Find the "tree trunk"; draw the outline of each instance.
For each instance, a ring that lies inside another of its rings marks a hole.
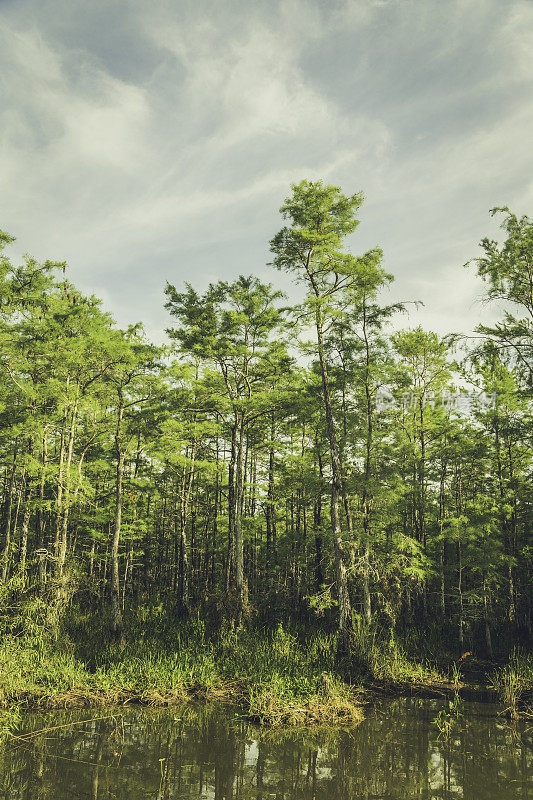
[[[509,622],[514,623],[515,617],[514,585],[512,565],[512,537],[509,524],[503,509],[505,502],[505,488],[503,474],[503,470],[500,439],[500,425],[498,413],[497,408],[494,422],[495,444],[500,500],[502,505],[501,518],[501,522],[504,535],[504,543],[507,560],[507,573],[508,577],[507,584],[508,597],[507,610],[507,615]]]
[[[58,599],[64,598],[64,569],[66,560],[67,546],[67,538],[70,492],[70,470],[72,463],[75,435],[75,428],[77,420],[78,402],[76,401],[72,410],[66,461],[64,473],[65,475],[65,484],[61,501],[58,496],[58,531],[56,535],[58,543],[57,577],[59,581],[58,594]]]
[[[488,659],[493,659],[493,653],[491,633],[490,625],[489,620],[488,605],[488,601],[486,583],[486,578],[484,575],[483,582],[483,594],[484,616],[485,640]]]
[[[275,555],[273,545],[275,534],[274,494],[275,493],[275,416],[273,411],[271,415],[269,456],[268,479],[268,484],[266,510],[266,568],[267,580],[270,580],[271,561]]]
[[[242,523],[243,483],[243,455],[244,433],[244,415],[241,414],[237,447],[236,473],[235,480],[235,575],[237,609],[236,624],[240,625],[246,604],[244,575],[243,544]]]
[[[44,493],[45,485],[45,470],[47,463],[48,456],[47,452],[46,429],[43,433],[42,448],[42,466],[41,476],[39,484],[39,498],[36,513],[36,536],[39,559],[38,573],[39,575],[39,584],[42,589],[46,582],[47,572],[46,557],[48,554],[48,550],[45,539],[45,532],[43,520]]]
[[[25,503],[21,534],[20,557],[20,571],[24,584],[26,579],[26,566],[27,550],[28,534],[31,511],[31,486],[27,478],[28,483],[25,492]]]
[[[4,518],[4,547],[1,560],[2,564],[2,582],[5,583],[7,579],[11,544],[12,512],[13,500],[13,493],[17,462],[18,443],[16,444],[13,456],[13,460],[11,472],[7,489],[7,494]]]
[[[424,421],[424,396],[420,395],[419,402],[420,424],[420,438],[421,452],[419,476],[419,484],[420,488],[419,501],[419,521],[420,539],[424,553],[426,552],[426,465],[425,446],[426,448]],[[425,576],[422,580],[422,614],[424,621],[427,619],[427,586]]]
[[[178,591],[178,599],[180,614],[188,615],[190,580],[190,562],[192,562],[192,554],[194,531],[194,526],[191,531],[191,559],[188,558],[187,549],[187,540],[186,531],[188,519],[189,501],[193,482],[196,453],[196,438],[193,437],[190,460],[190,467],[188,471],[184,470],[182,480],[180,503],[180,531],[179,554]]]
[[[124,408],[123,394],[119,392],[119,402],[115,438],[115,444],[117,460],[115,488],[115,510],[111,551],[111,609],[110,632],[113,638],[119,640],[123,639],[123,620],[120,605],[119,551],[123,495],[123,476],[125,456],[122,445],[121,436]]]
[[[235,469],[237,449],[237,433],[238,421],[236,414],[231,431],[231,441],[230,458],[228,466],[228,549],[226,567],[226,592],[230,591],[231,583],[231,578],[234,570],[235,550]]]
[[[439,514],[438,519],[440,539],[439,546],[439,567],[440,589],[439,597],[440,615],[443,620],[446,613],[445,590],[445,576],[444,572],[445,552],[445,543],[443,534],[445,513],[445,485],[447,466],[445,459],[442,464],[439,493]],[[443,443],[446,447],[446,435]]]
[[[463,597],[462,590],[462,573],[463,569],[462,562],[461,546],[458,541],[457,546],[458,576],[457,591],[458,591],[459,607],[458,632],[458,640],[462,656],[464,653],[464,634],[463,630],[464,620]]]
[[[372,399],[370,387],[370,350],[366,326],[366,300],[363,307],[363,334],[365,342],[365,401],[367,422],[366,430],[364,484],[362,501],[363,511],[363,578],[362,582],[363,596],[363,619],[368,626],[371,622],[372,614],[370,590],[370,543],[372,519],[372,456],[373,434],[373,418]]]
[[[313,513],[314,515],[315,541],[315,587],[317,591],[320,591],[324,581],[322,566],[322,492],[323,470],[322,460],[317,436],[316,440],[317,452],[317,457],[319,472],[319,485],[318,494],[315,501]]]
[[[342,473],[338,445],[333,421],[332,406],[328,376],[324,354],[322,314],[319,306],[316,315],[316,326],[325,411],[327,432],[330,450],[332,473],[331,496],[331,521],[333,540],[333,552],[336,575],[338,602],[339,651],[344,650],[347,644],[346,635],[350,626],[351,618],[351,609],[348,586],[345,550],[339,514],[339,500],[342,489]]]

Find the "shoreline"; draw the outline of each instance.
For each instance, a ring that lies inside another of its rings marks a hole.
[[[154,629],[145,622],[131,626],[124,646],[106,641],[102,630],[86,623],[79,628],[58,630],[56,636],[4,637],[0,651],[0,706],[5,709],[0,731],[13,728],[18,714],[23,710],[144,706],[163,707],[196,702],[227,702],[238,706],[241,713],[256,723],[267,726],[358,724],[363,719],[365,706],[386,698],[415,697],[448,700],[451,707],[457,700],[499,704],[513,716],[520,715],[525,704],[531,704],[533,686],[529,655],[494,664],[473,659],[467,664],[450,660],[448,664],[407,656],[399,644],[392,650],[370,634],[355,639],[348,658],[337,662],[335,634],[310,630],[306,636],[296,635],[279,625],[273,629],[248,627],[213,638],[207,635],[202,624],[187,623],[167,630]]]
[[[113,707],[124,708],[130,706],[162,708],[198,703],[222,703],[237,706],[247,719],[256,724],[267,727],[306,725],[323,725],[358,724],[364,718],[363,703],[360,699],[360,689],[345,684],[346,692],[340,697],[315,695],[308,698],[301,698],[299,702],[277,698],[271,693],[262,695],[264,705],[257,704],[258,686],[227,683],[219,686],[197,685],[181,686],[171,691],[165,688],[140,690],[118,687],[114,690],[91,691],[86,689],[74,689],[54,694],[32,690],[23,690],[4,700],[2,710],[8,713],[14,709],[26,712],[68,710]]]
[[[138,690],[118,686],[114,689],[92,690],[80,687],[54,693],[32,689],[18,691],[3,699],[3,710],[8,712],[13,709],[28,712],[132,706],[162,708],[195,703],[225,703],[237,706],[249,721],[263,727],[306,725],[351,725],[360,723],[364,717],[364,706],[381,700],[408,697],[426,699],[452,699],[458,696],[462,701],[490,704],[504,705],[496,689],[484,684],[459,683],[427,681],[423,682],[372,680],[357,685],[345,684],[342,696],[330,691],[297,700],[284,700],[268,693],[268,704],[259,707],[256,701],[261,686],[239,682],[228,682],[218,685],[196,684],[184,685],[171,689],[163,687]]]

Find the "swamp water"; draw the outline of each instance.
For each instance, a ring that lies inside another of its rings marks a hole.
[[[398,699],[367,709],[366,719],[356,728],[344,730],[259,730],[227,707],[215,707],[154,710],[132,708],[113,712],[116,716],[96,719],[112,712],[81,711],[27,715],[18,733],[22,738],[10,742],[0,753],[0,797],[4,800],[102,800],[109,797],[118,800],[183,800],[209,798],[216,800],[308,800],[412,800],[464,798],[468,800],[508,800],[533,798],[533,723],[520,722],[513,728],[491,706],[465,704],[461,718],[452,721],[447,736],[434,721],[446,705],[437,701]]]

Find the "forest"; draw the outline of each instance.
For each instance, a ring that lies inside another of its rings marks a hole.
[[[533,385],[533,221],[504,207],[491,210],[502,224],[501,241],[472,242],[472,260],[464,268],[475,271],[488,320],[473,331],[444,335],[405,324],[411,303],[387,303],[389,275],[379,247],[357,256],[350,251],[363,197],[316,180],[294,184],[281,209],[281,226],[270,242],[272,281],[265,284],[252,275],[210,284],[203,294],[192,284],[164,286],[169,345],[156,346],[147,339],[141,323],[120,330],[95,296],[86,296],[69,281],[67,264],[25,258],[16,266],[8,253],[13,237],[0,233],[0,471],[0,671],[2,700],[53,697],[82,685],[94,697],[103,686],[169,692],[179,686],[247,679],[258,709],[276,690],[287,706],[288,691],[316,696],[326,682],[341,704],[345,685],[370,677],[411,678],[470,661],[532,675],[533,531],[532,389]],[[276,287],[279,270],[289,274],[301,300],[292,304]]]

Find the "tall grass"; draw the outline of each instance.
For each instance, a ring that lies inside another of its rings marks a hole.
[[[91,705],[130,701],[158,704],[182,701],[189,697],[228,697],[240,702],[251,716],[271,724],[331,720],[356,721],[360,713],[355,694],[335,674],[336,636],[318,631],[289,631],[281,625],[273,629],[256,625],[211,636],[201,620],[170,621],[163,609],[144,610],[126,617],[126,642],[125,646],[109,641],[105,621],[96,615],[80,613],[73,609],[65,615],[61,627],[47,626],[44,616],[38,623],[40,610],[20,607],[17,625],[5,631],[0,646],[0,703],[51,706]],[[27,617],[33,618],[31,626],[23,621]]]
[[[435,662],[426,657],[420,657],[416,659],[408,655],[405,644],[390,631],[385,633],[376,627],[360,624],[355,627],[351,637],[349,663],[348,667],[352,676],[362,676],[381,681],[394,682],[417,682],[439,681],[443,679],[443,675],[437,668]]]
[[[349,651],[338,661],[336,634],[311,626],[261,625],[257,620],[238,630],[228,627],[214,634],[200,618],[177,619],[163,606],[142,608],[125,616],[125,644],[109,640],[107,620],[100,614],[71,605],[59,619],[50,615],[45,601],[28,598],[5,606],[0,616],[0,708],[19,704],[46,706],[101,705],[118,702],[171,703],[194,697],[225,697],[238,701],[248,714],[263,722],[278,724],[357,720],[360,715],[359,687],[370,679],[396,684],[403,682],[426,684],[445,680],[428,654],[413,658],[416,634],[402,640],[376,627],[356,624],[350,636]],[[533,685],[533,658],[516,650],[507,666],[494,675],[494,684],[514,714],[521,694]]]
[[[526,652],[519,648],[515,647],[507,664],[496,671],[492,677],[492,685],[498,692],[502,701],[512,717],[516,718],[519,714],[519,709],[524,700],[525,693],[533,691],[533,654]]]

